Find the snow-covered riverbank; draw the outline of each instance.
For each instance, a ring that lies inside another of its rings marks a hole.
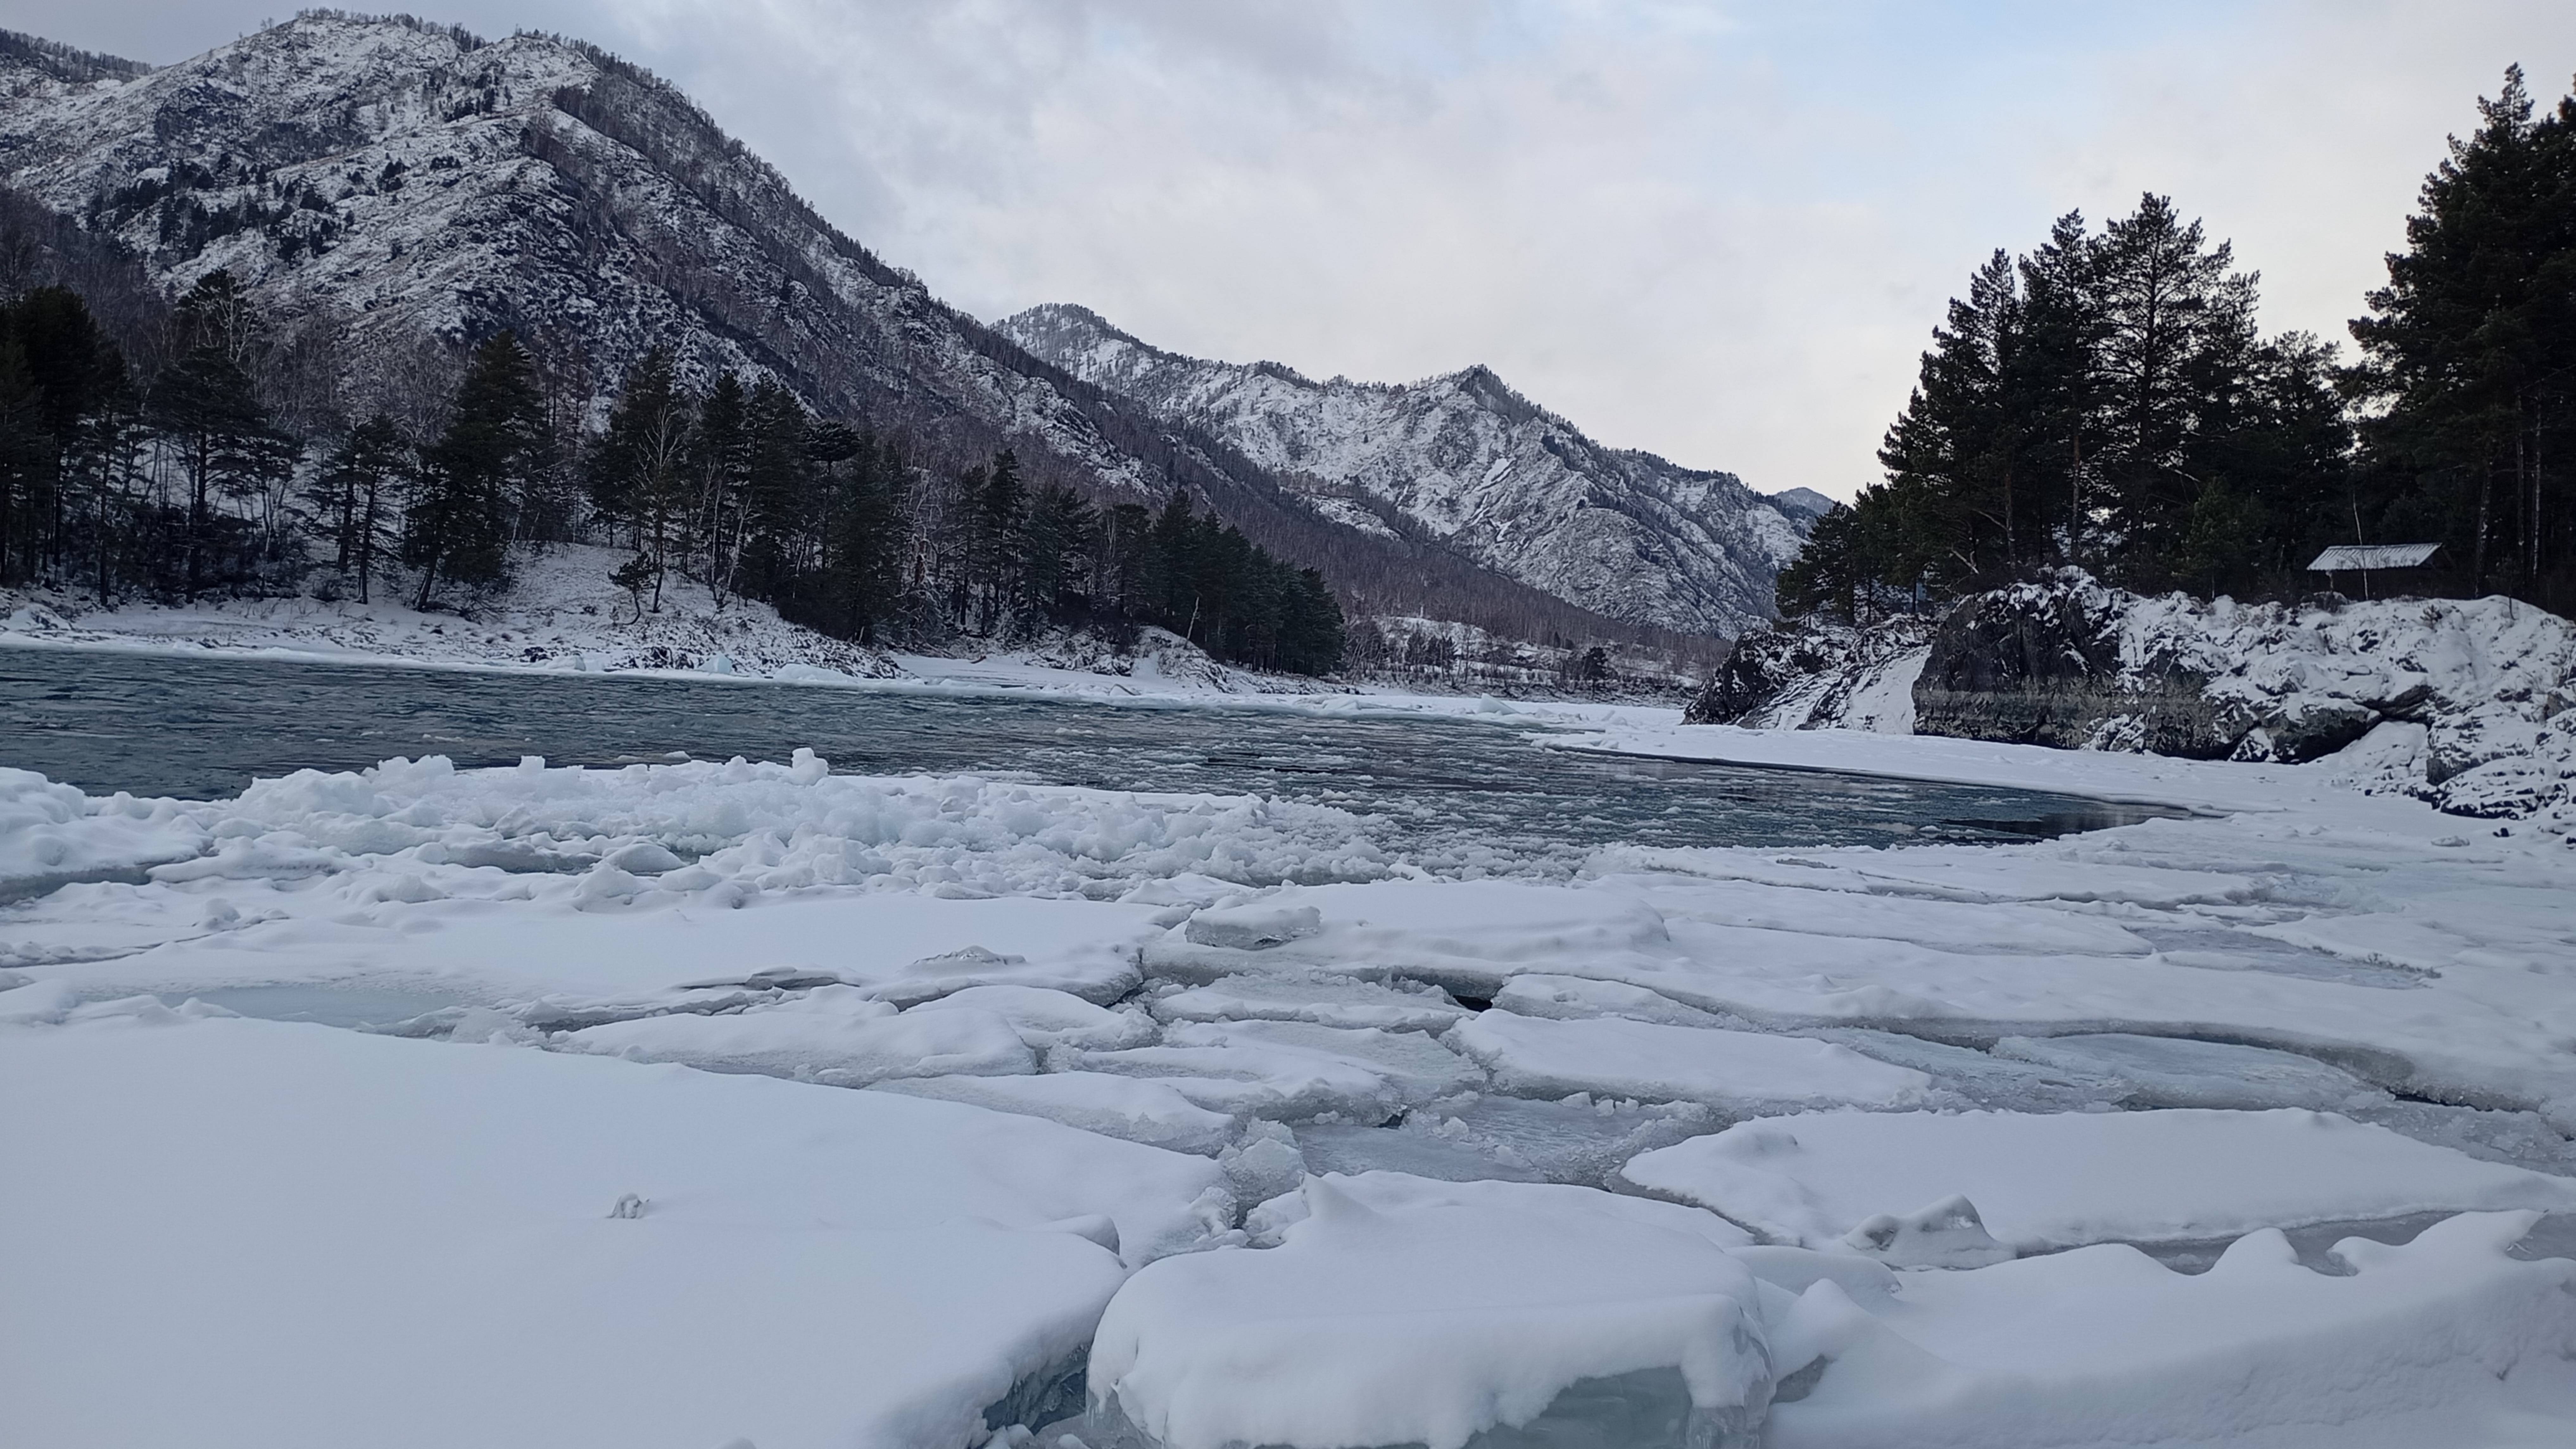
[[[1217,700],[1259,704],[1365,696],[1413,709],[1475,709],[1483,697],[1467,673],[1449,693],[1421,680],[1327,680],[1235,668],[1163,629],[1144,627],[1126,649],[1079,631],[1057,631],[1002,647],[964,639],[956,652],[940,654],[881,649],[837,640],[784,620],[766,603],[734,597],[719,604],[702,585],[674,575],[658,609],[644,610],[610,579],[625,551],[563,544],[530,561],[510,589],[463,612],[422,612],[380,592],[373,602],[309,597],[209,600],[192,606],[130,601],[105,610],[80,593],[0,589],[0,647],[64,648],[191,656],[604,676],[720,678],[805,685],[968,693],[1005,692],[1102,701],[1194,704]],[[1522,673],[1512,692],[1540,696],[1536,702],[1611,717],[1678,718],[1678,705],[1613,705],[1616,693],[1593,693],[1560,700]]]
[[[2352,786],[2365,762],[2249,766],[1840,733],[1683,729],[1665,712],[1569,705],[1533,719],[1592,727],[1580,746],[2011,783],[2212,811],[2022,846],[1598,851],[1575,879],[1443,877],[1372,844],[1354,817],[1318,804],[834,774],[826,761],[457,771],[436,760],[268,781],[213,803],[87,797],[17,771],[0,777],[0,1148],[24,1184],[0,1197],[0,1427],[36,1443],[971,1445],[1014,1423],[1111,1440],[1439,1446],[1543,1413],[1800,1444],[2540,1445],[2576,1420],[2576,1262],[2506,1249],[2564,1251],[2576,1205],[2576,852],[2529,824],[2466,820]],[[1462,708],[1341,696],[1282,708]]]

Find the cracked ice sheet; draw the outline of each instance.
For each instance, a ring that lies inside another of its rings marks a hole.
[[[1642,1155],[1620,1171],[1633,1185],[1708,1207],[1780,1241],[1812,1247],[1837,1246],[1848,1231],[1875,1214],[1910,1214],[1956,1194],[1975,1204],[1989,1234],[2009,1248],[2034,1252],[2092,1243],[2231,1238],[2257,1229],[2486,1209],[2576,1210],[2576,1181],[2485,1161],[2337,1116],[2296,1109],[2255,1112],[2179,1109],[2058,1114],[1821,1112],[1759,1119]]]
[[[1214,1163],[963,1105],[519,1049],[399,1040],[325,1027],[234,1019],[173,1022],[164,1012],[0,1030],[0,1157],[12,1165],[0,1206],[2,1440],[15,1444],[257,1446],[361,1442],[384,1446],[753,1443],[966,1446],[1010,1384],[1078,1349],[1127,1269],[1099,1243],[1108,1219],[1131,1260],[1203,1242]],[[648,1200],[640,1219],[608,1216],[627,1192]]]
[[[1632,899],[1664,920],[1669,947],[1564,969],[1643,985],[1686,1003],[1771,1020],[1901,1024],[1968,1039],[2046,1030],[2131,1030],[2215,1037],[2324,1053],[2386,1087],[2475,1104],[2545,1108],[2576,1093],[2576,911],[2576,851],[2518,839],[2459,844],[2462,823],[2412,802],[2339,795],[2309,811],[2170,821],[2025,846],[1767,853],[1743,851],[1603,852],[1591,885]],[[2011,918],[2032,908],[2156,931],[2186,930],[2194,950],[2142,955],[2018,949]],[[1871,934],[1729,925],[1703,903],[1701,881],[1712,876],[1728,904],[1754,879],[1775,889],[1774,912],[1802,909],[1821,924],[1871,911]],[[1997,902],[1996,941],[1984,950],[1954,947],[1953,901]],[[1909,932],[1904,913],[1913,905],[1943,918]],[[2304,948],[2296,976],[2261,965]],[[2315,964],[2337,958],[2362,966],[2340,979]]]

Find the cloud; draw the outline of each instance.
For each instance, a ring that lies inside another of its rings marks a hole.
[[[2033,245],[2059,211],[2124,212],[2143,189],[2167,192],[2265,274],[2266,321],[2341,337],[2426,171],[2512,59],[2550,96],[2576,68],[2576,9],[2554,0],[2280,0],[2248,6],[2197,0],[2154,6],[1689,3],[1685,0],[951,0],[467,0],[451,17],[492,34],[520,25],[584,34],[678,81],[847,230],[979,316],[1050,300],[1082,301],[1153,342],[1224,359],[1276,358],[1311,373],[1403,380],[1480,362],[1604,441],[1742,473],[1754,486],[1848,493],[1863,481],[1945,299],[1990,249]],[[39,0],[11,24],[165,61],[255,24],[241,6]]]

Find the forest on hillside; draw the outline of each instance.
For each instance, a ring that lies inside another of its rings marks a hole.
[[[2538,113],[2517,67],[2425,182],[2402,249],[2352,327],[2358,358],[2302,332],[2264,336],[2255,325],[2259,280],[2160,195],[2097,230],[2070,213],[2028,254],[1993,253],[1935,331],[1913,394],[1878,453],[1885,478],[1827,516],[1779,583],[1782,612],[1866,621],[2071,566],[2135,590],[2289,599],[2325,586],[2306,566],[2328,545],[2439,543],[2433,564],[2405,577],[2410,591],[2472,596],[2500,592],[2563,613],[2576,611],[2576,163],[2576,94]]]
[[[394,590],[415,607],[471,607],[551,544],[604,541],[632,551],[617,576],[639,615],[656,609],[673,574],[701,582],[719,600],[753,598],[832,636],[873,643],[921,642],[960,633],[998,639],[1057,624],[1122,636],[1143,623],[1166,627],[1233,663],[1309,674],[1338,668],[1345,648],[1342,610],[1318,571],[1289,566],[1177,490],[1158,511],[1133,502],[1101,507],[1061,483],[1030,484],[1008,447],[961,469],[915,464],[900,431],[815,415],[777,380],[724,376],[702,391],[682,385],[668,350],[650,352],[617,387],[599,431],[580,359],[502,331],[461,354],[431,341],[351,356],[332,317],[268,318],[227,271],[210,272],[174,302],[161,297],[133,261],[24,197],[0,199],[0,586],[45,581],[113,601],[300,592],[365,601]]]

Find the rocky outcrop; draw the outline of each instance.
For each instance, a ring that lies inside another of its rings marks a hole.
[[[2232,753],[2252,723],[2208,696],[2208,677],[2172,649],[2158,649],[2141,659],[2123,662],[2120,597],[2099,589],[2031,587],[1977,596],[1959,604],[1934,633],[1916,689],[1916,732],[2067,748],[2095,747],[2115,732],[2123,746],[2144,752],[2199,758],[2222,758]]]
[[[2128,595],[2071,572],[2051,581],[1995,591],[1961,601],[1935,629],[1915,693],[1917,733],[2206,758],[2300,762],[2336,753],[2386,722],[2425,724],[2437,738],[2494,731],[2489,716],[2564,688],[2571,635],[2567,622],[2500,599],[2285,606]]]
[[[2346,601],[2327,599],[2298,606],[2127,594],[2073,573],[1964,599],[1927,631],[1798,623],[1745,635],[1688,714],[1691,721],[1771,728],[1891,728],[1887,694],[1899,679],[1910,685],[1910,732],[2050,746],[2287,763],[2337,757],[2333,767],[2364,788],[2404,791],[2461,816],[2576,822],[2576,623],[2507,599]]]
[[[1849,728],[1894,733],[1914,732],[1913,680],[1922,663],[1928,626],[1920,619],[1897,618],[1860,629],[1813,620],[1757,628],[1744,633],[1685,712],[1685,722],[1731,724],[1749,728]]]

